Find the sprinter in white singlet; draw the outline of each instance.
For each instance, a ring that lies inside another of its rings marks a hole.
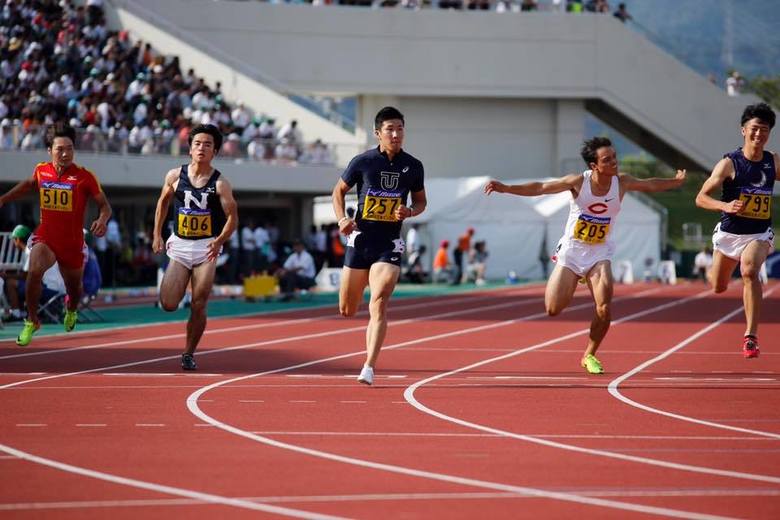
[[[590,170],[549,181],[507,185],[495,180],[488,182],[484,189],[488,195],[493,192],[527,196],[535,196],[569,191],[572,195],[569,218],[563,236],[559,242],[553,260],[557,263],[547,283],[545,294],[545,307],[548,315],[555,316],[564,310],[572,301],[579,280],[586,282],[595,303],[595,315],[591,324],[588,343],[580,364],[590,374],[604,373],[602,365],[595,355],[609,328],[611,321],[611,303],[613,291],[613,279],[611,269],[611,258],[614,252],[614,228],[624,194],[629,191],[656,192],[676,188],[683,184],[686,176],[685,170],[678,170],[674,178],[637,179],[625,173],[619,173],[616,153],[609,139],[600,136],[584,141],[580,154]]]

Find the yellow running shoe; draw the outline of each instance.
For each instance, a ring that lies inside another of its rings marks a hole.
[[[587,372],[591,374],[600,374],[604,372],[601,362],[593,355],[589,354],[582,359],[581,366],[586,369]]]
[[[66,332],[70,332],[74,329],[77,322],[78,316],[78,312],[75,310],[71,311],[66,309],[63,321],[65,330]]]
[[[19,346],[26,346],[30,344],[33,335],[36,331],[40,329],[40,325],[28,320],[24,320],[24,326],[15,342]]]

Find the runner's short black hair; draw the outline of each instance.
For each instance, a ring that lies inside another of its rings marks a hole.
[[[198,125],[191,130],[188,137],[188,143],[191,147],[194,138],[197,134],[204,133],[211,135],[213,137],[215,150],[215,154],[218,153],[223,142],[223,136],[219,129],[215,125],[209,124],[204,125]]]
[[[775,113],[768,104],[762,102],[756,104],[748,105],[744,110],[741,119],[741,126],[744,126],[746,122],[757,117],[762,122],[769,125],[770,129],[774,127],[776,119]]]
[[[70,139],[75,146],[76,140],[76,130],[68,124],[61,122],[48,126],[45,137],[45,143],[47,148],[51,148],[55,139],[59,137],[66,137]]]
[[[386,106],[380,110],[376,115],[374,123],[375,130],[379,130],[384,122],[389,120],[400,119],[404,125],[405,124],[404,117],[400,111],[394,107]]]
[[[580,152],[583,159],[587,165],[598,162],[596,153],[599,148],[612,146],[611,140],[605,137],[594,137],[584,141]]]

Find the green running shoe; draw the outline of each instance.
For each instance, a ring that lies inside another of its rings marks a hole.
[[[28,320],[24,320],[24,326],[15,342],[19,346],[26,346],[30,344],[33,335],[36,331],[40,329],[40,325]]]
[[[603,368],[600,361],[593,355],[589,354],[582,359],[581,366],[586,369],[587,372],[591,374],[600,374],[604,372]]]
[[[78,313],[76,310],[72,311],[66,309],[63,321],[65,330],[66,332],[70,332],[74,329],[77,322],[78,317]]]

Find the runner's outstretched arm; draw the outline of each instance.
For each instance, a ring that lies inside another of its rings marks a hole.
[[[549,181],[537,182],[532,182],[515,185],[508,185],[496,180],[492,180],[487,183],[484,188],[484,192],[488,195],[494,192],[499,193],[506,193],[523,196],[536,196],[546,194],[552,194],[567,191],[571,191],[576,194],[582,179],[581,175],[569,175]]]

